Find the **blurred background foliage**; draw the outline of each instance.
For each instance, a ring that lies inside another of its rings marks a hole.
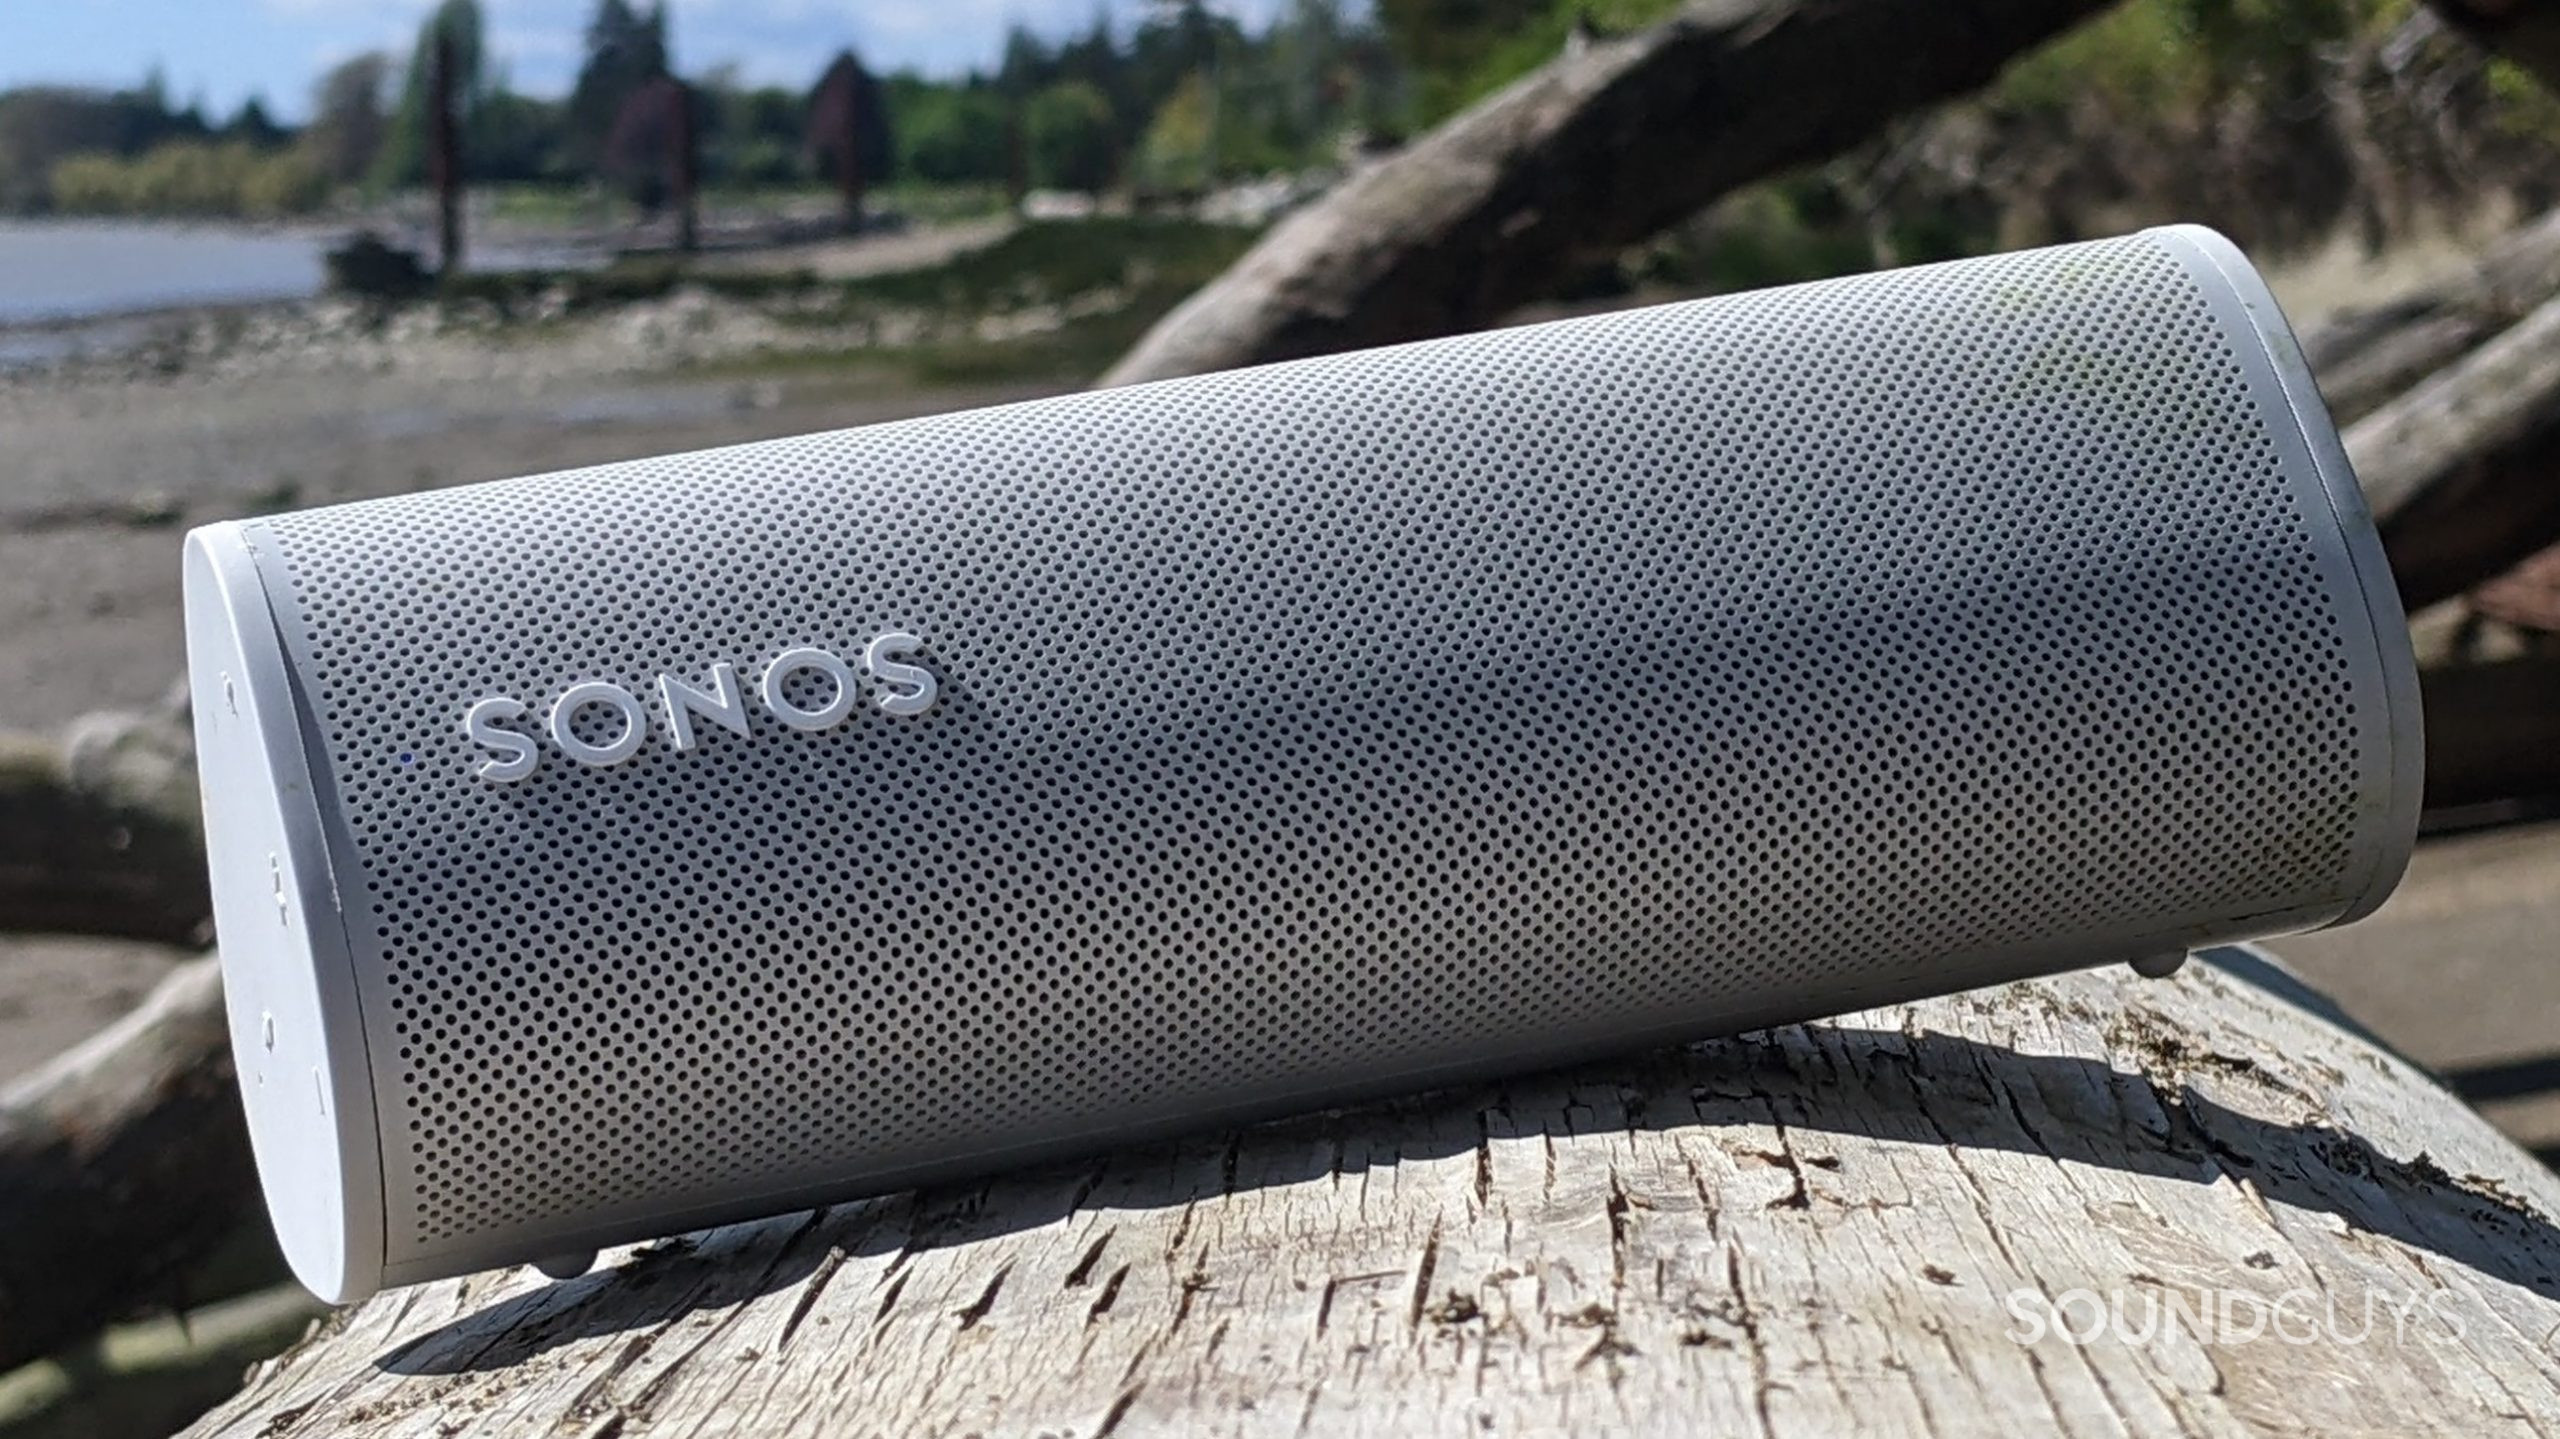
[[[2130,0],[2009,68],[1986,93],[1901,123],[1844,159],[1742,193],[1614,266],[1564,279],[1564,295],[1616,287],[1738,287],[2072,238],[2174,215],[2219,225],[2248,246],[2306,246],[2345,233],[2373,252],[2413,232],[2551,205],[2560,103],[2522,74],[2451,37],[2415,0]],[[921,216],[980,212],[1033,188],[1107,196],[1138,208],[1183,205],[1254,179],[1333,175],[1478,101],[1573,45],[1600,44],[1670,13],[1674,0],[1296,0],[1256,29],[1199,0],[1165,0],[1129,24],[1103,18],[1065,37],[1015,29],[975,73],[870,75],[852,50],[831,57],[805,90],[745,85],[730,68],[688,77],[702,186],[729,206],[820,192],[848,163]],[[614,121],[644,86],[673,72],[678,46],[665,5],[599,0],[586,28],[586,62],[567,97],[524,95],[482,43],[477,0],[444,0],[407,56],[355,55],[320,78],[300,129],[277,124],[257,101],[222,119],[174,101],[158,78],[116,93],[39,86],[0,95],[0,211],[221,218],[364,214],[425,183],[425,90],[435,37],[454,46],[467,177],[509,215],[590,220],[651,211],[667,192],[656,156],[616,153]]]
[[[1902,122],[1846,158],[1739,194],[1606,272],[1566,277],[1564,293],[1658,282],[1689,289],[1761,284],[2092,234],[2172,215],[2216,224],[2251,246],[2303,246],[2346,233],[2375,251],[2414,231],[2457,226],[2485,206],[2513,214],[2551,204],[2560,104],[2523,75],[2459,42],[2412,0],[2131,0],[2013,65],[1981,96]],[[1575,45],[1600,44],[1668,14],[1677,0],[1298,0],[1251,28],[1201,0],[1163,0],[1136,19],[1050,37],[1015,28],[985,66],[964,75],[870,74],[851,51],[815,65],[809,90],[743,84],[730,68],[687,77],[703,188],[726,203],[820,191],[853,159],[862,181],[927,215],[982,210],[1029,189],[1091,193],[1139,208],[1182,204],[1266,176],[1327,176],[1414,135]],[[470,179],[512,215],[594,218],[655,207],[667,188],[653,155],[616,152],[616,118],[651,81],[671,74],[678,45],[665,6],[598,0],[574,89],[556,100],[517,92],[483,44],[478,0],[447,0],[429,16],[410,55],[357,55],[319,79],[303,126],[278,126],[256,101],[223,118],[174,102],[157,78],[118,92],[36,87],[0,94],[0,209],[23,212],[267,218],[364,212],[424,183],[426,66],[439,34],[456,55],[461,133]]]

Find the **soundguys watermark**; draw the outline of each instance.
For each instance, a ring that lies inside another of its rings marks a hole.
[[[2297,1346],[2401,1345],[2433,1338],[2457,1342],[2465,1338],[2464,1318],[2450,1293],[2442,1290],[2395,1292],[2372,1290],[2344,1296],[2324,1289],[2295,1288],[2274,1292],[2244,1289],[2185,1289],[2159,1284],[2141,1284],[2104,1294],[2081,1287],[2050,1293],[2037,1289],[2010,1290],[2002,1301],[2013,1322],[2006,1331],[2012,1342],[2032,1346],[2054,1337],[2079,1348],[2105,1342],[2136,1346],[2184,1340],[2218,1346],[2273,1342]]]

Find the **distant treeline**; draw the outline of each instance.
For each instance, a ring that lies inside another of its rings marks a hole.
[[[902,73],[875,78],[849,50],[814,68],[809,89],[747,85],[728,67],[680,78],[703,186],[771,187],[840,182],[851,164],[865,186],[893,180],[1192,194],[1225,179],[1326,163],[1344,147],[1396,136],[1418,117],[1408,71],[1385,29],[1346,15],[1342,0],[1297,0],[1269,26],[1252,33],[1197,0],[1172,0],[1126,28],[1100,18],[1084,33],[1053,42],[1016,28],[994,65],[952,80]],[[306,126],[282,127],[256,99],[220,120],[172,103],[160,79],[117,93],[41,86],[0,93],[0,207],[20,211],[272,215],[417,185],[427,180],[430,84],[439,44],[452,59],[457,129],[468,181],[610,187],[652,206],[667,185],[665,94],[673,71],[667,5],[599,0],[586,30],[586,56],[570,94],[554,100],[511,89],[500,57],[487,50],[479,0],[448,0],[426,19],[410,56],[358,55],[319,79]]]
[[[898,182],[980,191],[1036,187],[1182,197],[1237,178],[1332,164],[1354,147],[1400,142],[1575,45],[1604,42],[1667,14],[1680,0],[1296,0],[1254,31],[1194,0],[1157,0],[1135,24],[1101,20],[1064,39],[1013,31],[984,68],[955,78],[871,74],[849,50],[814,68],[808,88],[750,86],[721,69],[674,78],[666,7],[597,0],[576,85],[558,100],[517,93],[483,45],[478,4],[447,0],[407,57],[359,56],[320,79],[305,127],[288,131],[254,102],[220,119],[174,105],[158,82],[115,94],[40,88],[0,94],[0,208],[273,214],[420,185],[427,173],[427,83],[438,42],[454,59],[457,122],[468,180],[617,192],[648,206],[666,189],[673,137],[693,138],[698,184],[711,190]],[[2349,228],[2375,246],[2496,200],[2531,209],[2560,203],[2560,100],[2434,24],[2417,0],[2128,0],[2012,66],[1979,95],[1906,120],[1833,162],[1751,188],[1612,267],[1639,280],[1686,287],[1763,283],[2104,232],[2169,216],[2217,223],[2249,243],[2303,244]],[[1560,283],[1617,283],[1598,273]]]

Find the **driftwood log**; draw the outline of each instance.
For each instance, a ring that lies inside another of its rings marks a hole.
[[[227,1044],[218,962],[209,956],[183,962],[130,1014],[0,1094],[0,1272],[0,1371],[47,1354],[150,1300],[183,1308],[182,1278],[235,1234],[258,1204],[247,1134]]]
[[[1169,377],[1476,329],[1544,293],[1572,260],[1647,238],[1739,186],[1846,151],[1895,117],[1982,86],[2012,57],[2108,6],[2104,0],[1694,0],[1661,25],[1563,55],[1281,222],[1240,261],[1166,317],[1103,378],[1106,385]]]
[[[2379,304],[2346,311],[2302,333],[2300,339],[2334,418],[2343,425],[2360,419],[2515,323],[2560,292],[2560,212],[2552,210],[2484,246],[2474,262],[2455,273],[2413,287]]]
[[[192,746],[181,710],[165,707],[160,713],[95,715],[73,725],[62,739],[0,735],[0,931],[86,934],[200,946],[210,938],[210,904]]]
[[[2365,494],[2375,513],[2405,603],[2413,609],[2462,593],[2560,538],[2560,298],[2553,298],[2350,427],[2343,437]]]
[[[238,1390],[242,1371],[300,1338],[327,1308],[291,1281],[193,1309],[120,1325],[53,1357],[0,1376],[0,1433],[11,1439],[108,1439],[112,1436],[161,1436],[175,1431]]]
[[[2228,949],[2157,982],[2117,969],[2056,978],[1018,1173],[978,1186],[894,1195],[613,1254],[599,1273],[555,1284],[519,1269],[377,1295],[274,1362],[188,1433],[226,1439],[484,1434],[792,1436],[982,1434],[1928,1434],[2547,1433],[2560,1419],[2560,1179],[2258,952]]]

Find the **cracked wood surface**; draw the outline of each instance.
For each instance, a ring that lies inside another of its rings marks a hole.
[[[1923,1434],[2552,1433],[2560,1430],[2560,1181],[2261,954],[2232,948],[2150,983],[2117,969],[2060,977],[1026,1171],[987,1184],[889,1196],[610,1254],[599,1273],[556,1285],[516,1270],[383,1294],[333,1320],[190,1432],[197,1436],[663,1435],[1158,1434]],[[2118,1303],[2139,1332],[2145,1296],[2223,1304],[2228,1327],[2022,1341],[2023,1318],[2053,1300],[2087,1333],[2086,1292]],[[2286,1332],[2247,1337],[2247,1320],[2290,1296]]]

